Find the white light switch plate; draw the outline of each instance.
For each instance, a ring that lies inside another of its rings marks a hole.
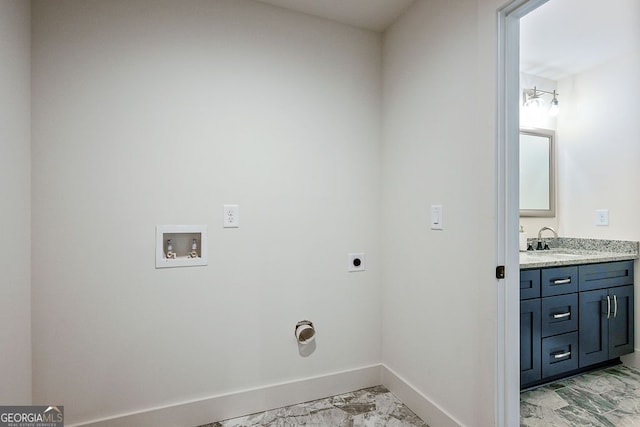
[[[431,205],[431,217],[430,228],[433,230],[443,230],[443,209],[442,205]]]
[[[608,226],[609,224],[609,213],[608,209],[598,209],[597,211],[596,209],[596,214],[595,225],[598,226]]]

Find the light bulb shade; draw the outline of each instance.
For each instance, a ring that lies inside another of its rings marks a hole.
[[[558,115],[559,111],[559,104],[557,98],[554,97],[551,103],[549,111],[549,115],[553,117],[555,117]]]
[[[525,107],[527,108],[538,109],[542,109],[545,105],[545,101],[538,95],[534,95],[529,97],[525,103]]]

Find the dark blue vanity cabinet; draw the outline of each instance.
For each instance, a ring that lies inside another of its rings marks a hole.
[[[541,306],[540,297],[535,299],[525,300],[520,302],[520,357],[521,385],[541,380]]]
[[[580,367],[584,367],[592,364],[601,362],[633,352],[634,344],[634,316],[633,261],[587,265],[581,270],[580,287]]]
[[[542,383],[577,371],[618,357],[633,352],[633,320],[634,316],[633,299],[633,261],[616,262],[520,270],[520,346],[521,388]]]
[[[520,357],[521,385],[541,380],[541,310],[540,287],[540,270],[521,270],[520,275]]]

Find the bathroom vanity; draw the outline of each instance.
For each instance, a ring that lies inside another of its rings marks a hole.
[[[523,252],[520,256],[520,345],[521,389],[537,385],[617,361],[619,357],[634,352],[634,260],[638,258],[638,242],[627,242],[628,246],[613,245],[615,250],[611,250],[611,246],[560,248],[544,251]],[[580,239],[570,239],[574,243]]]

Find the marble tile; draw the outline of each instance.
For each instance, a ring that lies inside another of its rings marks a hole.
[[[562,379],[564,380],[559,380],[545,385],[544,387],[554,390],[556,390],[567,386],[567,379]]]
[[[640,417],[632,415],[627,414],[616,410],[604,415],[607,420],[617,427],[640,427]]]
[[[199,427],[288,427],[301,426],[324,427],[330,426],[343,427],[426,427],[429,426],[403,404],[390,392],[382,386],[378,386],[314,401],[268,411],[228,420],[211,423]]]
[[[562,390],[562,388],[557,390],[544,386],[539,388],[522,393],[520,398],[521,402],[525,402],[536,406],[548,408],[553,410],[562,408],[569,405],[569,401],[560,396],[557,392],[558,390]]]
[[[616,425],[612,423],[607,418],[602,415],[593,413],[583,408],[573,405],[571,405],[554,411],[559,417],[571,426],[592,427],[616,427]]]
[[[580,376],[571,378],[566,381],[566,385],[576,390],[599,394],[610,392],[619,388],[622,387],[626,388],[623,382],[611,375],[604,375],[600,372],[593,373],[587,373]]]
[[[623,365],[615,366],[579,375],[521,393],[521,426],[579,426],[612,427],[640,427],[640,371]]]
[[[617,403],[616,412],[623,413],[629,415],[635,415],[640,420],[640,396],[632,395],[627,395],[621,397]]]
[[[628,392],[633,392],[640,395],[640,371],[632,368],[621,365],[615,367],[609,368],[603,371],[608,375],[614,378],[624,384]]]
[[[614,408],[618,409],[622,407],[625,403],[629,408],[632,403],[628,402],[631,397],[636,399],[640,398],[640,396],[634,396],[622,389],[620,390],[613,390],[609,392],[600,394],[601,397],[608,401],[612,404]]]
[[[532,405],[524,402],[521,406],[521,421],[519,425],[529,427],[573,427],[570,423],[564,419],[555,411],[549,408]]]
[[[555,391],[559,396],[569,404],[565,407],[574,408],[580,408],[595,414],[601,414],[609,412],[615,409],[615,405],[610,401],[601,395],[585,391],[576,390],[570,387],[566,387]]]

